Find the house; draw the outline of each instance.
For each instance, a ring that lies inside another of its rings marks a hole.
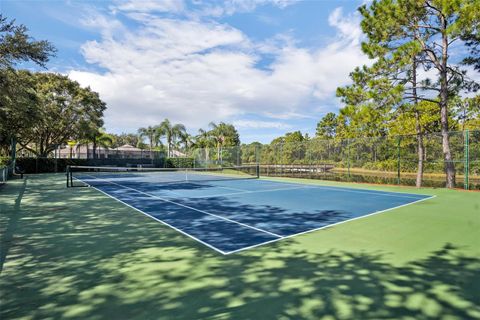
[[[73,158],[80,159],[95,158],[104,159],[108,158],[117,159],[140,159],[160,157],[164,156],[163,152],[155,151],[143,150],[127,144],[117,148],[106,148],[97,146],[94,153],[93,147],[91,143],[87,145],[83,144],[82,145],[78,144],[72,147],[66,145],[57,150],[57,158]]]

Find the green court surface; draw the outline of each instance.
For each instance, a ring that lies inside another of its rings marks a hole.
[[[436,195],[433,199],[229,255],[222,255],[168,227],[153,220],[91,188],[65,188],[65,176],[61,174],[31,175],[24,180],[12,180],[0,188],[1,273],[0,278],[0,319],[7,319],[300,319],[480,319],[480,193],[456,190],[374,186],[306,180],[303,183],[346,186],[358,188]]]

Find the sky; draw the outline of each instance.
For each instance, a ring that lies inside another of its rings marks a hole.
[[[184,123],[191,134],[195,134],[199,128],[207,128],[209,123],[222,121],[234,124],[238,130],[243,143],[258,141],[265,143],[288,132],[299,130],[312,136],[318,121],[328,112],[337,112],[342,103],[335,95],[336,88],[350,83],[348,75],[356,67],[370,62],[360,49],[362,38],[357,10],[363,1],[228,0],[224,1],[178,0],[148,1],[0,1],[0,11],[7,17],[27,26],[31,36],[38,40],[50,40],[58,50],[57,54],[48,64],[48,71],[63,73],[84,86],[90,86],[107,104],[105,115],[105,129],[111,133],[136,132],[139,127],[158,124],[166,117],[174,123]]]

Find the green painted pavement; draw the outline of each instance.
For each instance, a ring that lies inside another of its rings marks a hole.
[[[63,175],[31,175],[25,181],[13,180],[0,189],[1,274],[0,279],[0,319],[86,318],[99,319],[346,319],[412,318],[480,319],[480,193],[440,189],[421,189],[343,184],[331,182],[287,179],[292,181],[436,195],[436,198],[380,214],[228,256],[222,256],[185,236],[89,188],[65,189]]]

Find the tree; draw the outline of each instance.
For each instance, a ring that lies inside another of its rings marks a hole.
[[[347,105],[341,113],[341,124],[348,122],[348,126],[341,125],[341,130],[357,131],[355,135],[343,134],[347,137],[355,137],[359,130],[370,133],[366,136],[386,136],[387,123],[409,109],[414,117],[417,136],[418,161],[417,172],[417,187],[421,187],[423,172],[423,133],[419,121],[418,104],[419,98],[417,92],[418,85],[417,76],[418,60],[421,56],[421,49],[410,42],[419,31],[416,25],[416,16],[408,16],[409,10],[413,6],[398,7],[395,1],[381,1],[373,3],[368,9],[365,5],[359,9],[363,17],[362,28],[368,37],[362,44],[362,50],[375,62],[369,67],[356,68],[350,75],[353,81],[353,85],[338,89],[337,93]],[[352,130],[351,126],[357,126],[356,130]],[[372,150],[376,149],[373,141]]]
[[[138,145],[140,141],[139,136],[138,134],[130,133],[123,133],[119,134],[109,134],[113,137],[114,141],[112,146],[113,148],[117,148],[124,145],[138,146]]]
[[[59,145],[64,144],[71,139],[76,140],[87,138],[89,133],[103,125],[103,113],[106,108],[105,103],[100,99],[98,94],[89,88],[83,88],[76,82],[71,80],[66,76],[50,73],[37,73],[32,75],[34,88],[36,95],[36,102],[33,106],[38,116],[37,120],[19,137],[19,144],[24,148],[32,152],[41,157],[45,157]]]
[[[111,135],[107,133],[102,130],[102,132],[101,130],[97,136],[96,134],[92,140],[94,145],[94,154],[96,153],[95,149],[98,147],[103,147],[104,149],[108,149],[113,146],[114,139]]]
[[[157,140],[158,132],[158,131],[157,127],[151,126],[147,126],[149,127],[143,127],[138,129],[138,133],[141,139],[146,138],[148,139],[149,146],[149,150],[152,151],[156,140]]]
[[[217,160],[221,162],[222,160],[222,149],[226,146],[239,146],[240,142],[239,135],[236,129],[233,125],[224,123],[225,122],[220,122],[218,125],[212,122],[208,125],[212,128],[209,133],[212,138],[215,142],[217,150]]]
[[[195,137],[195,142],[197,146],[197,147],[201,149],[196,151],[202,153],[204,153],[204,157],[202,154],[202,158],[204,158],[207,163],[210,161],[210,148],[215,146],[215,143],[209,131],[202,129],[198,129],[198,133]]]
[[[403,111],[398,113],[388,124],[388,131],[391,136],[412,135],[418,135],[417,127],[420,126],[423,134],[434,133],[440,131],[440,115],[438,111],[438,104],[427,101],[420,101],[416,107],[405,106]],[[418,113],[419,117],[417,120],[415,113]]]
[[[458,29],[462,30],[461,40],[463,40],[468,51],[468,55],[463,59],[462,63],[466,65],[470,65],[474,67],[475,70],[480,71],[480,12],[479,8],[478,1],[471,1],[470,3],[466,3],[461,13],[463,18],[458,23],[463,25]]]
[[[462,62],[465,65],[471,65],[473,66],[475,70],[480,71],[480,37],[477,32],[477,34],[469,34],[461,38],[464,40],[466,45],[469,49],[469,56],[465,57]]]
[[[455,187],[455,169],[451,154],[448,134],[449,126],[449,100],[462,89],[470,88],[475,84],[465,77],[466,72],[451,63],[449,57],[449,49],[453,42],[472,32],[470,24],[465,22],[465,17],[470,17],[468,10],[480,10],[478,1],[472,6],[470,2],[465,0],[448,1],[432,0],[396,0],[383,0],[374,2],[370,7],[362,6],[360,10],[363,17],[362,24],[362,29],[367,35],[369,42],[363,44],[362,49],[372,58],[380,58],[376,64],[387,68],[389,63],[396,62],[394,72],[399,64],[403,67],[408,65],[407,61],[410,60],[411,69],[398,68],[397,75],[405,73],[403,84],[398,82],[399,88],[410,85],[411,95],[403,95],[412,101],[415,107],[419,100],[428,101],[438,104],[441,118],[442,145],[446,170],[446,187]],[[427,79],[418,83],[416,76],[418,66],[422,66],[427,71],[435,69],[438,75],[434,80]],[[431,98],[432,92],[438,96],[435,100]],[[389,80],[388,76],[381,81]]]
[[[0,81],[0,144],[4,154],[8,154],[10,148],[18,138],[25,135],[36,122],[40,121],[40,113],[37,107],[38,100],[34,88],[34,79],[32,74],[27,71],[3,70],[0,73],[1,80]]]
[[[103,128],[97,129],[96,127],[95,130],[91,130],[85,129],[82,134],[84,138],[77,141],[77,148],[82,145],[86,145],[88,149],[89,144],[92,143],[93,158],[95,159],[98,158],[97,152],[100,151],[97,149],[101,147],[107,149],[113,147],[115,138],[114,136],[105,132]]]
[[[300,131],[296,131],[292,132],[286,133],[285,138],[285,143],[299,143],[304,141],[304,137]]]
[[[253,142],[249,144],[242,144],[241,149],[242,147],[242,162],[245,163],[256,163],[260,160],[259,155],[262,151],[263,145],[259,142]]]
[[[176,141],[186,134],[186,127],[182,124],[173,124],[166,118],[157,128],[157,134],[160,136],[165,136],[167,144],[167,153],[168,157],[173,157],[172,150],[173,146],[175,145]]]
[[[15,20],[8,21],[6,17],[0,14],[0,68],[3,69],[13,68],[18,62],[26,62],[31,61],[40,66],[44,67],[51,57],[55,54],[56,50],[54,46],[49,42],[45,40],[39,41],[35,40],[27,34],[28,30],[25,25],[15,25]]]
[[[480,129],[480,95],[477,95],[471,98],[463,98],[457,97],[453,99],[452,104],[454,104],[454,109],[456,116],[458,123],[459,121],[460,128],[463,132],[466,129]]]
[[[23,134],[23,130],[28,128],[38,120],[38,116],[34,107],[36,97],[32,88],[30,73],[22,71],[18,72],[13,69],[17,63],[30,61],[44,68],[50,57],[55,54],[56,50],[50,42],[46,41],[37,41],[27,35],[28,29],[23,25],[16,25],[14,20],[9,21],[6,17],[0,14],[0,138],[0,148],[7,152],[11,144],[15,151],[16,145],[16,139]]]
[[[334,112],[329,112],[318,122],[316,130],[316,136],[319,137],[326,139],[330,139],[335,137],[337,126],[337,118]]]
[[[185,132],[185,133],[180,136],[180,139],[179,141],[182,145],[183,143],[183,148],[186,152],[195,147],[196,146],[196,142],[195,137]]]

